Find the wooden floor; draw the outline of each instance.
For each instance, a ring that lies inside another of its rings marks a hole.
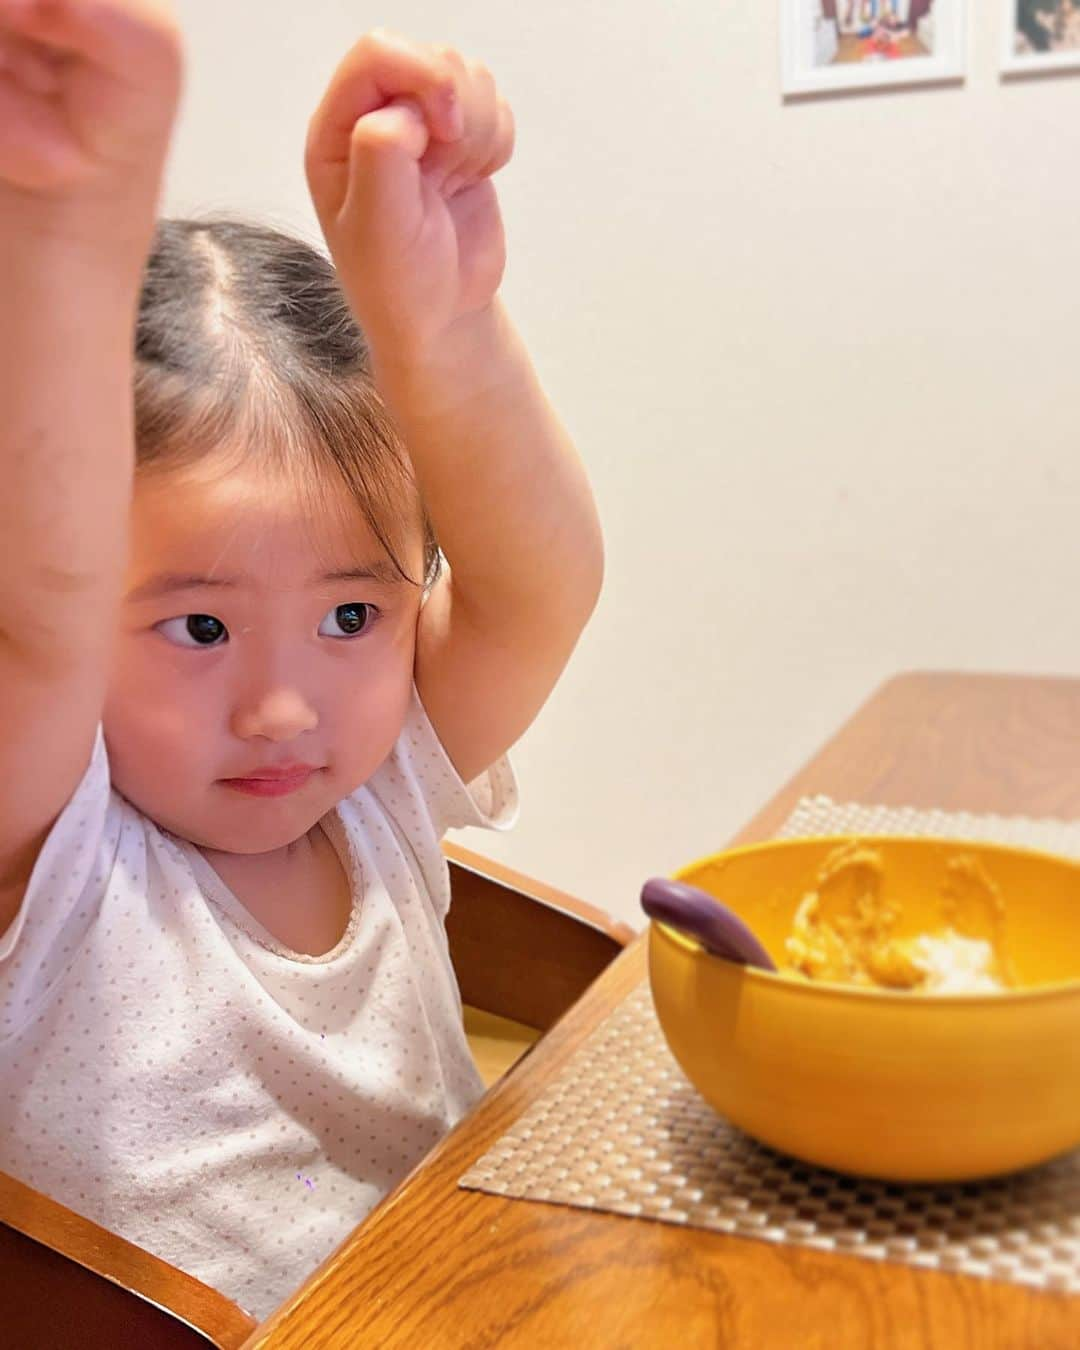
[[[860,63],[867,58],[864,50],[865,40],[852,34],[840,35],[837,53],[830,64]],[[899,56],[892,59],[901,59],[911,57],[926,56],[932,54],[916,36],[910,35],[897,41]]]

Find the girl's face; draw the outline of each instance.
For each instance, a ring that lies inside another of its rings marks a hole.
[[[294,487],[271,486],[242,471],[223,476],[167,474],[138,481],[134,495],[131,556],[104,719],[113,783],[138,809],[172,833],[211,850],[251,854],[281,848],[301,838],[328,811],[370,777],[397,740],[411,695],[415,634],[422,590],[400,577],[352,503],[314,519]],[[422,575],[423,540],[418,524],[400,561],[414,578]]]

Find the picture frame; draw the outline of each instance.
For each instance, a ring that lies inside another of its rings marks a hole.
[[[782,92],[785,98],[845,91],[958,81],[965,77],[967,61],[966,0],[781,0]]]
[[[1036,74],[1057,71],[1080,70],[1080,0],[1002,0],[1001,23],[1002,38],[1001,55],[1001,72],[1006,75]]]

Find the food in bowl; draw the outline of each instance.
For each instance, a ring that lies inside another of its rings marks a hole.
[[[777,966],[785,963],[797,913],[820,879],[853,844],[880,857],[879,903],[898,911],[890,936],[899,940],[951,931],[992,944],[1005,988],[971,994],[817,978],[747,967],[712,954],[692,938],[654,919],[649,936],[650,983],[657,1015],[672,1053],[692,1083],[721,1115],[753,1137],[806,1162],[854,1174],[916,1182],[957,1181],[1000,1174],[1037,1164],[1080,1146],[1080,861],[975,841],[863,835],[791,839],[724,850],[680,869],[677,879],[715,896],[752,928]],[[848,868],[836,888],[861,878]]]
[[[903,936],[896,931],[902,916],[902,901],[884,896],[884,861],[881,851],[852,838],[829,854],[799,905],[785,947],[786,960],[778,966],[783,974],[858,986],[928,993],[968,993],[1004,991],[1014,984],[1005,947],[1005,905],[999,889],[973,854],[960,852],[946,863],[946,880],[938,900],[936,922],[931,930]]]

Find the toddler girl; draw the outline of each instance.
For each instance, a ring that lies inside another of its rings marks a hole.
[[[580,465],[496,299],[505,250],[491,177],[512,151],[512,117],[484,68],[383,32],[362,39],[344,59],[311,123],[306,158],[309,186],[336,269],[305,245],[250,224],[153,219],[181,71],[180,43],[164,0],[0,0],[0,453],[6,497],[0,564],[0,1167],[267,1316],[479,1096],[443,927],[450,893],[439,841],[448,827],[508,824],[516,794],[504,753],[533,720],[569,656],[598,594],[602,553],[592,499]]]

